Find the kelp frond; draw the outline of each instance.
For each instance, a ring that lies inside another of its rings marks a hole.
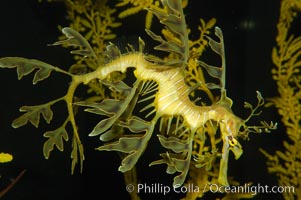
[[[117,2],[116,7],[122,7],[126,6],[131,5],[130,7],[121,12],[120,12],[118,16],[121,18],[124,18],[138,13],[139,12],[140,12],[146,8],[149,8],[160,11],[162,9],[158,7],[160,6],[160,0],[138,0],[140,1],[132,0],[120,0],[122,1],[118,3]],[[151,27],[153,16],[154,13],[149,10],[148,9],[145,19],[145,27],[146,29],[150,29]],[[182,3],[182,7],[184,8],[187,6],[188,2],[188,0],[183,0]]]

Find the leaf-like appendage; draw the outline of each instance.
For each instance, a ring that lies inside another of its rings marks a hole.
[[[248,102],[244,102],[244,108],[246,108],[252,110],[253,109],[253,105]]]
[[[180,174],[175,177],[174,178],[173,186],[179,186],[183,185],[184,182],[188,173],[190,161],[190,157],[188,156],[187,155],[186,159],[181,159],[173,158],[173,162],[177,170],[177,171],[181,172]]]
[[[62,29],[63,35],[64,33],[67,38],[66,40],[58,41],[50,45],[63,45],[65,44],[69,46],[79,46],[85,48],[84,50],[77,50],[71,51],[72,54],[76,54],[84,56],[92,56],[96,58],[98,57],[96,55],[92,48],[88,42],[80,33],[73,29],[68,27],[66,27]]]
[[[124,137],[120,138],[117,142],[111,143],[98,148],[96,149],[100,150],[113,151],[117,151],[130,154],[123,159],[120,168],[119,166],[119,171],[124,172],[125,172],[131,169],[135,165],[137,161],[140,157],[145,148],[144,138],[143,136],[141,137]]]
[[[130,129],[133,133],[147,132],[143,135],[139,136],[134,136],[128,137],[126,136],[119,138],[119,140],[105,145],[98,148],[97,147],[98,150],[115,151],[123,152],[128,154],[122,161],[120,168],[119,166],[119,171],[124,172],[125,172],[131,169],[136,163],[144,151],[151,136],[154,129],[155,123],[157,121],[148,122],[134,116],[130,118],[127,122],[119,122],[118,126],[119,125],[126,128]]]
[[[244,120],[244,124],[245,123],[250,120],[253,116],[257,116],[261,114],[261,113],[262,112],[257,110],[264,105],[264,99],[259,91],[256,91],[257,95],[257,99],[258,101],[256,106],[255,107],[251,104],[247,102],[244,103],[244,107],[248,109],[250,109],[250,113],[248,117]],[[256,127],[251,127],[256,129],[258,127],[254,126]],[[258,128],[261,128],[259,125]],[[255,132],[257,132],[256,130]]]
[[[257,94],[258,104],[260,106],[264,105],[264,99],[259,91],[256,91]]]
[[[108,142],[112,140],[120,137],[123,133],[124,132],[122,127],[118,126],[112,126],[112,128],[107,131],[100,136],[100,140],[104,142]]]
[[[238,142],[237,140],[237,142],[238,144],[234,146],[229,148],[233,153],[235,157],[236,160],[239,159],[243,152],[242,147]]]
[[[71,168],[72,170],[71,172],[73,175],[75,167],[78,162],[79,161],[80,161],[81,171],[80,169],[81,173],[83,168],[84,154],[84,149],[82,144],[80,143],[79,142],[76,138],[77,137],[73,137],[72,140],[72,153],[71,151],[72,164]]]
[[[85,109],[85,111],[97,114],[108,116],[113,116],[120,108],[121,101],[120,100],[112,99],[104,99],[103,101],[99,103],[89,102],[76,102],[75,105],[87,107],[91,107],[87,109]]]
[[[185,142],[182,142],[179,138],[173,137],[171,137],[167,138],[161,135],[157,135],[159,139],[159,140],[163,147],[170,149],[177,153],[183,152],[189,148],[189,143]]]
[[[143,152],[145,148],[145,144],[143,138],[137,137],[121,137],[118,142],[106,145],[98,148],[98,150],[117,151],[129,154],[123,159],[121,164],[118,170],[122,172],[125,172],[132,169],[137,162]]]
[[[129,104],[133,103],[132,100],[136,102],[135,98],[138,94],[136,85],[135,83],[133,89],[121,81],[113,82],[106,81],[102,81],[103,84],[107,86],[112,90],[124,93],[125,99],[120,100],[112,99],[104,99],[101,103],[89,102],[79,102],[75,103],[76,105],[88,107],[85,111],[100,115],[107,116],[108,118],[102,120],[95,126],[93,130],[88,136],[95,136],[100,135],[99,140],[106,142],[110,141],[114,139],[120,138],[123,132],[123,128],[118,123],[119,118],[122,116],[123,120],[127,119],[130,111],[126,109],[132,110],[132,106]]]
[[[116,90],[125,92],[126,98],[121,100],[110,99],[106,99],[102,101],[102,102],[98,104],[94,103],[86,103],[82,102],[76,104],[78,105],[92,107],[86,110],[87,111],[94,113],[104,114],[110,117],[101,121],[95,126],[93,130],[89,135],[90,136],[96,136],[101,134],[106,131],[111,127],[113,126],[113,125],[125,111],[133,98],[135,96],[137,89],[135,86],[131,88],[121,81],[113,83],[111,82],[107,82],[106,80],[105,84]]]
[[[161,43],[161,44],[155,47],[155,49],[172,53],[176,53],[180,58],[176,60],[169,60],[165,62],[165,65],[174,65],[182,67],[185,67],[186,63],[188,59],[189,50],[188,39],[188,35],[185,18],[182,8],[182,0],[162,0],[162,3],[165,9],[162,11],[158,9],[154,9],[148,8],[149,11],[156,15],[162,24],[166,26],[166,29],[170,32],[172,36],[164,39],[160,36],[157,35],[151,31],[147,29],[146,31],[149,36],[153,39]],[[151,57],[146,57],[149,58],[151,61]],[[153,61],[156,62],[156,60]]]
[[[119,126],[120,125],[127,128],[132,132],[135,133],[139,133],[145,131],[147,131],[149,128],[151,124],[150,122],[145,121],[138,117],[134,116],[133,116],[128,120],[126,121],[128,122],[119,122]]]
[[[225,57],[224,44],[223,35],[221,30],[219,27],[215,27],[215,35],[219,38],[220,42],[217,42],[208,36],[207,37],[209,41],[209,45],[213,51],[219,55],[220,55],[221,59],[221,67],[217,67],[213,66],[201,61],[198,61],[198,64],[204,68],[205,68],[209,75],[220,80],[220,84],[210,83],[208,83],[206,84],[209,89],[219,89],[223,90],[225,89],[226,79],[225,81],[226,64]]]
[[[151,166],[161,164],[167,164],[168,166],[167,170],[165,171],[169,174],[173,174],[176,172],[180,172],[180,174],[174,177],[174,183],[173,181],[174,188],[183,184],[185,180],[189,169],[190,159],[190,153],[187,154],[189,155],[181,154],[176,154],[166,153],[164,154],[160,154],[163,159],[152,162],[149,166]]]
[[[171,173],[180,172],[180,174],[174,177],[174,181],[173,184],[175,187],[179,186],[183,184],[186,178],[189,168],[191,158],[192,150],[192,143],[193,141],[189,139],[182,141],[178,138],[172,136],[167,138],[161,135],[158,135],[160,142],[162,146],[168,149],[172,149],[171,150],[176,153],[170,153],[162,154],[160,155],[164,158],[163,159],[156,161],[152,162],[150,165],[164,164],[168,164],[167,173]],[[194,133],[191,133],[190,137],[193,137]]]
[[[141,137],[122,137],[116,142],[112,142],[114,143],[107,144],[96,149],[98,150],[102,150],[117,151],[125,153],[131,153],[138,150],[141,143]]]
[[[91,110],[92,109],[85,110],[90,112],[93,111],[93,113],[102,112],[106,113],[107,116],[110,118],[104,119],[97,124],[89,135],[90,136],[96,136],[104,132],[110,128],[117,120],[125,110],[130,100],[130,99],[119,100],[111,99],[105,99],[96,107]],[[128,97],[131,98],[131,96]]]
[[[155,161],[154,161],[148,165],[150,166],[162,164],[167,164],[167,167],[166,172],[169,174],[173,174],[177,172],[177,170],[175,166],[174,166],[170,157],[172,156],[170,156],[171,154],[167,152],[165,153],[161,153],[160,155],[163,159]]]
[[[33,85],[40,81],[45,79],[48,78],[52,70],[59,71],[60,71],[58,68],[41,61],[33,59],[29,59],[17,57],[3,57],[5,58],[0,58],[0,68],[17,68],[18,79],[20,80],[22,77],[27,75],[36,69],[38,69],[35,74],[33,81]]]
[[[65,131],[65,127],[61,127],[53,131],[49,131],[44,133],[44,137],[48,138],[48,139],[44,144],[43,149],[43,153],[45,158],[48,159],[50,155],[50,153],[53,149],[55,145],[60,151],[63,151],[63,140],[68,141],[68,135],[66,129]]]
[[[100,82],[107,86],[113,91],[123,92],[126,95],[133,89],[130,87],[122,81],[118,81],[112,82],[103,80]]]
[[[115,44],[111,43],[108,43],[110,44],[106,46],[106,52],[105,50],[104,55],[105,59],[107,59],[106,62],[107,63],[121,56],[121,53],[119,49]]]
[[[101,115],[110,116],[110,117],[114,115],[118,110],[121,103],[121,101],[120,100],[112,99],[104,99],[101,103],[89,102],[77,102],[73,104],[80,106],[89,107],[91,107],[86,109],[85,110],[85,111],[96,114]],[[125,95],[123,96],[127,96],[131,93],[132,89],[132,88],[128,86],[128,85],[121,81],[112,82],[103,80],[104,81],[100,81],[105,85],[108,86],[110,90],[115,91],[121,92]]]
[[[27,112],[16,119],[12,122],[12,127],[17,128],[18,128],[28,123],[29,122],[35,126],[37,128],[39,125],[40,119],[40,115],[42,115],[46,122],[49,124],[52,119],[53,115],[53,113],[51,109],[51,105],[49,104],[42,104],[44,105],[30,106],[23,106],[20,108],[20,112]]]

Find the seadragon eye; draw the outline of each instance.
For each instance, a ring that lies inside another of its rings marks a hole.
[[[238,142],[237,141],[232,135],[229,135],[228,137],[229,141],[229,145],[232,147],[236,146]]]

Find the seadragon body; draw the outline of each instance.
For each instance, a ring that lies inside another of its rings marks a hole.
[[[242,154],[242,148],[236,138],[251,129],[245,125],[249,118],[242,120],[231,111],[232,100],[226,96],[225,81],[225,58],[223,36],[220,28],[215,27],[215,35],[219,38],[218,42],[208,37],[209,45],[213,51],[221,57],[221,67],[212,66],[200,61],[196,62],[207,71],[209,75],[219,80],[220,84],[210,83],[197,83],[193,86],[189,86],[185,80],[185,70],[189,56],[188,33],[180,0],[162,0],[163,9],[149,9],[149,11],[156,15],[170,35],[163,38],[149,30],[145,30],[150,37],[161,43],[154,49],[168,52],[174,59],[161,59],[143,54],[144,44],[143,40],[139,38],[139,51],[130,51],[125,54],[121,54],[118,48],[113,44],[108,45],[105,54],[108,59],[106,64],[99,63],[97,70],[84,74],[73,74],[59,68],[37,60],[14,57],[0,58],[0,68],[17,68],[19,79],[38,68],[34,77],[34,84],[46,78],[54,71],[68,75],[72,78],[67,94],[60,98],[38,106],[24,106],[19,110],[26,113],[13,122],[13,127],[17,128],[29,122],[38,127],[40,115],[49,123],[52,118],[51,106],[59,101],[65,101],[69,116],[60,128],[53,131],[48,131],[43,135],[49,139],[44,145],[44,155],[47,159],[54,146],[63,151],[63,139],[68,141],[68,135],[65,128],[69,122],[73,129],[73,135],[72,142],[73,150],[71,154],[72,159],[72,172],[77,161],[84,162],[84,152],[78,132],[73,109],[74,105],[86,107],[86,111],[95,114],[106,116],[93,129],[89,136],[97,136],[105,143],[97,150],[115,151],[122,152],[124,156],[119,171],[126,172],[133,168],[145,150],[159,120],[163,121],[167,118],[165,133],[158,134],[159,141],[163,147],[167,149],[166,153],[161,154],[162,159],[151,163],[150,165],[161,164],[167,164],[167,174],[180,173],[174,179],[174,186],[181,186],[184,182],[191,164],[193,145],[196,138],[205,140],[205,125],[214,122],[219,129],[222,142],[219,152],[220,160],[220,169],[218,182],[223,185],[228,185],[227,176],[228,157],[230,149],[234,154],[236,159]],[[79,84],[87,84],[95,79],[108,88],[120,92],[122,99],[104,99],[100,102],[93,102],[87,101],[73,102],[74,92]],[[70,28],[63,28],[63,32],[68,39],[57,42],[52,45],[66,44],[73,46],[78,46],[82,49],[71,52],[88,57],[92,57],[97,61],[98,57],[89,44],[81,34]],[[197,105],[190,97],[190,93],[196,90],[200,84],[210,89],[219,89],[221,93],[220,100],[210,105]],[[127,73],[129,68],[134,68],[134,75],[136,80],[130,87],[121,80],[113,82],[107,79],[111,74],[116,72]],[[142,118],[134,115],[137,103],[143,103],[142,111],[152,110]],[[265,123],[260,127],[255,128],[255,132],[267,131],[276,127]],[[259,92],[257,96],[259,103],[254,110],[250,104],[246,104],[252,111],[251,115],[256,115],[255,110],[264,103]]]
[[[134,74],[137,79],[143,81],[155,81],[158,85],[158,91],[155,96],[154,101],[154,105],[156,112],[159,116],[164,115],[172,116],[177,115],[181,115],[192,130],[196,130],[201,127],[209,120],[213,120],[227,124],[227,128],[230,134],[236,135],[241,124],[241,120],[232,113],[231,110],[219,105],[205,106],[198,106],[189,99],[189,94],[192,90],[186,85],[183,72],[180,68],[171,68],[167,66],[163,66],[157,67],[152,63],[144,59],[143,54],[137,52],[121,56],[112,62],[100,68],[96,71],[83,77],[84,83],[90,82],[92,78],[96,77],[101,80],[105,79],[110,74],[116,71],[125,72],[127,68],[131,67],[135,68]]]
[[[124,55],[120,54],[113,60],[107,64],[99,67],[96,71],[80,76],[81,81],[85,84],[89,83],[92,79],[96,78],[100,80],[104,80],[112,73],[118,71],[124,73],[130,68],[134,68],[134,74],[137,80],[143,82],[154,81],[157,85],[157,91],[153,98],[153,102],[148,107],[154,106],[155,116],[150,123],[151,131],[147,131],[143,142],[137,144],[136,149],[140,149],[139,157],[145,148],[155,125],[158,119],[163,116],[173,117],[180,116],[184,119],[183,124],[190,130],[191,134],[185,143],[175,142],[173,146],[185,146],[183,150],[187,151],[188,155],[186,156],[189,162],[191,156],[194,134],[197,134],[198,130],[203,128],[208,121],[212,120],[217,122],[220,126],[222,134],[225,139],[224,144],[223,157],[221,163],[223,170],[219,179],[222,184],[228,185],[226,176],[228,156],[229,146],[235,146],[235,148],[240,148],[239,144],[235,138],[238,134],[240,128],[243,124],[243,120],[232,113],[231,108],[232,101],[227,97],[224,88],[222,88],[222,98],[216,104],[208,106],[199,106],[189,99],[189,94],[194,90],[185,83],[185,74],[182,68],[159,65],[153,62],[147,60],[142,52],[132,52]],[[127,152],[126,148],[130,145],[134,144],[134,139],[122,141],[122,139],[117,142],[100,147],[99,150],[117,150]],[[128,162],[123,162],[119,170],[124,172],[130,169],[136,164],[138,157],[134,156],[136,158],[130,161],[125,159]],[[189,167],[185,166],[184,174],[174,181],[174,185],[182,185],[185,179]],[[215,46],[211,45],[213,49],[221,55],[222,43],[215,43]],[[94,136],[101,134],[109,128],[99,131],[97,127],[90,135]],[[222,34],[220,29],[216,27],[216,33],[222,40]],[[162,143],[169,143],[168,138],[161,138],[161,140],[167,140]],[[140,40],[140,49],[143,49],[143,42]],[[225,70],[222,68],[213,68],[213,70]],[[238,158],[241,151],[235,151]],[[84,103],[78,105],[91,106]],[[145,123],[140,119],[136,118],[141,123]],[[199,62],[205,66],[207,64]],[[134,86],[133,90],[138,90]],[[172,141],[175,137],[170,137]],[[215,41],[211,40],[211,44]],[[134,98],[133,94],[130,98]],[[118,48],[114,46],[111,48]]]

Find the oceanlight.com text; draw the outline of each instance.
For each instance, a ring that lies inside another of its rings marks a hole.
[[[175,193],[205,193],[209,192],[214,193],[234,193],[232,194],[238,193],[242,194],[242,193],[254,195],[261,193],[271,194],[282,193],[295,193],[295,189],[294,186],[277,186],[261,185],[260,183],[255,185],[253,184],[247,183],[243,185],[229,186],[222,186],[217,184],[207,183],[202,189],[198,186],[191,183],[191,184],[180,185],[170,186],[159,183],[140,183],[136,185],[130,184],[126,185],[126,189],[129,193],[134,192],[148,194],[161,194],[166,195],[172,192]]]
[[[262,185],[259,183],[255,185],[250,184],[246,184],[237,186],[221,186],[217,184],[208,184],[204,187],[203,192],[209,191],[213,193],[248,193],[254,195],[261,193],[265,193],[269,194],[269,193],[273,194],[280,193],[293,193],[296,191],[295,190],[294,186],[276,186]]]

